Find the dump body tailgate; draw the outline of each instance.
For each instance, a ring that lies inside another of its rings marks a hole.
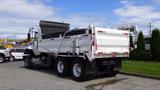
[[[95,31],[94,29],[95,35],[95,44],[94,57],[97,58],[112,57],[128,57],[129,55],[129,33],[130,32],[126,31],[111,29],[107,29],[95,27]]]

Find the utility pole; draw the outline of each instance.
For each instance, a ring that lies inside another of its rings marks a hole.
[[[149,26],[149,33],[151,36],[152,32],[152,27],[154,27],[150,21],[148,28]]]

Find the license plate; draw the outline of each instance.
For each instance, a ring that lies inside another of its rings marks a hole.
[[[104,61],[100,64],[103,65],[113,65],[114,62],[112,61]]]
[[[114,71],[119,71],[121,69],[117,67],[118,68],[113,68]]]

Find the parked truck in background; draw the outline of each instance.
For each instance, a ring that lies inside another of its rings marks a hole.
[[[26,49],[22,48],[12,48],[11,50],[11,54],[14,62],[14,60],[22,60],[23,59],[24,51]]]
[[[13,61],[12,60],[11,50],[8,48],[0,47],[0,63],[2,63],[6,61],[7,60]]]
[[[85,80],[88,75],[107,74],[113,76],[115,76],[119,71],[121,67],[122,62],[122,58],[129,57],[129,32],[127,31],[118,30],[102,28],[91,26],[85,28],[69,30],[69,24],[65,23],[54,22],[46,21],[40,21],[38,29],[38,32],[35,32],[32,48],[28,49],[26,49],[24,59],[24,64],[26,68],[34,68],[40,66],[52,66],[54,67],[56,71],[58,76],[62,76],[71,75],[73,79],[77,81],[81,81]]]

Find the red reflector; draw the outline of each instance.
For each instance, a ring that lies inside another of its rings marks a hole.
[[[98,54],[103,54],[103,52],[98,52]]]
[[[94,46],[94,42],[92,42],[92,46]]]
[[[90,36],[90,40],[92,40],[92,33]]]
[[[124,55],[129,56],[129,53],[127,52],[124,53],[126,54]]]
[[[99,31],[97,32],[104,33],[104,31],[103,31]]]
[[[128,35],[128,33],[123,33],[124,35]]]
[[[112,52],[112,57],[116,57],[116,52]]]

